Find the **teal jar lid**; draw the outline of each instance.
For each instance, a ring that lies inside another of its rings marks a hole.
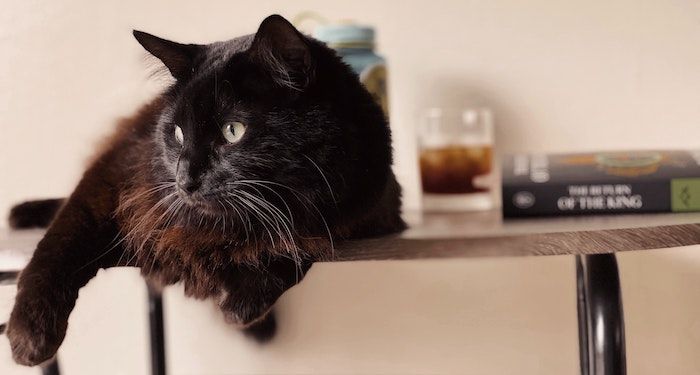
[[[373,48],[374,44],[375,34],[374,28],[356,25],[319,25],[314,31],[313,36],[317,39],[324,42],[333,48]]]

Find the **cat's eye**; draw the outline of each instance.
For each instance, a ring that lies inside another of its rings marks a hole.
[[[184,141],[184,137],[182,129],[178,126],[175,126],[175,128],[174,135],[177,142],[182,145]]]
[[[240,122],[228,122],[222,129],[223,135],[227,142],[231,143],[235,143],[239,141],[243,136],[246,130],[246,126]]]

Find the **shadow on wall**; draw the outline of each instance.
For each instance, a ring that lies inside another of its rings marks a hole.
[[[700,343],[700,298],[697,298],[697,287],[700,283],[700,263],[697,257],[700,246],[693,246],[677,249],[669,249],[639,252],[624,252],[618,254],[626,329],[626,342],[629,373],[667,373],[686,374],[697,373],[700,366],[700,359],[697,354]],[[664,357],[661,361],[655,353],[663,349]]]
[[[226,327],[215,308],[208,304],[195,304],[182,298],[179,291],[167,295],[169,327],[169,341],[177,343],[169,348],[171,363],[183,373],[195,373],[204,369],[193,367],[192,360],[207,364],[206,371],[210,373],[225,373],[232,363],[239,363],[235,370],[244,373],[461,373],[466,369],[475,373],[508,373],[528,368],[537,373],[571,373],[577,367],[576,326],[573,262],[567,257],[550,258],[484,259],[409,262],[359,262],[315,265],[305,280],[282,297],[276,308],[279,326],[278,336],[267,345],[259,346],[246,341],[230,327]],[[557,359],[550,358],[553,351],[559,352]],[[509,276],[503,278],[504,269]]]

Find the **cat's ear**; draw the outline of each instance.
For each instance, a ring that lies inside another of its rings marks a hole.
[[[186,79],[192,74],[196,57],[203,51],[204,47],[200,45],[190,44],[182,44],[163,39],[141,31],[133,30],[133,34],[137,41],[151,54],[160,60],[167,68],[176,80]]]
[[[262,22],[255,36],[250,49],[251,55],[267,68],[276,82],[281,85],[301,91],[307,87],[313,78],[313,64],[311,51],[306,38],[290,23],[280,15],[271,15]]]

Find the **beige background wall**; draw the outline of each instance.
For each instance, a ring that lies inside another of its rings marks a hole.
[[[108,133],[116,117],[126,115],[156,93],[161,84],[148,79],[142,51],[129,32],[133,27],[184,42],[209,42],[253,31],[265,15],[278,12],[290,18],[304,10],[313,10],[331,19],[354,19],[378,27],[379,49],[390,61],[392,125],[395,133],[396,170],[406,191],[406,207],[419,206],[412,136],[416,112],[429,105],[487,104],[495,110],[499,148],[503,151],[557,151],[632,148],[697,148],[700,140],[700,2],[690,0],[536,1],[302,1],[47,1],[3,0],[0,13],[0,213],[4,214],[13,202],[27,198],[67,195],[77,180],[96,140]],[[572,258],[557,258],[325,265],[314,269],[304,284],[284,297],[280,304],[282,328],[277,342],[263,349],[253,346],[223,324],[209,304],[185,300],[177,287],[167,292],[170,366],[175,374],[216,373],[527,373],[550,374],[575,373],[577,364]],[[630,366],[637,373],[698,373],[700,342],[700,303],[693,302],[700,279],[700,248],[623,256],[621,262],[627,310]],[[118,270],[101,274],[82,292],[62,353],[65,368],[73,373],[147,373],[143,289],[136,273]],[[7,343],[0,338],[0,373],[29,373],[9,363]],[[0,313],[3,317],[12,304],[12,288],[0,288]]]

